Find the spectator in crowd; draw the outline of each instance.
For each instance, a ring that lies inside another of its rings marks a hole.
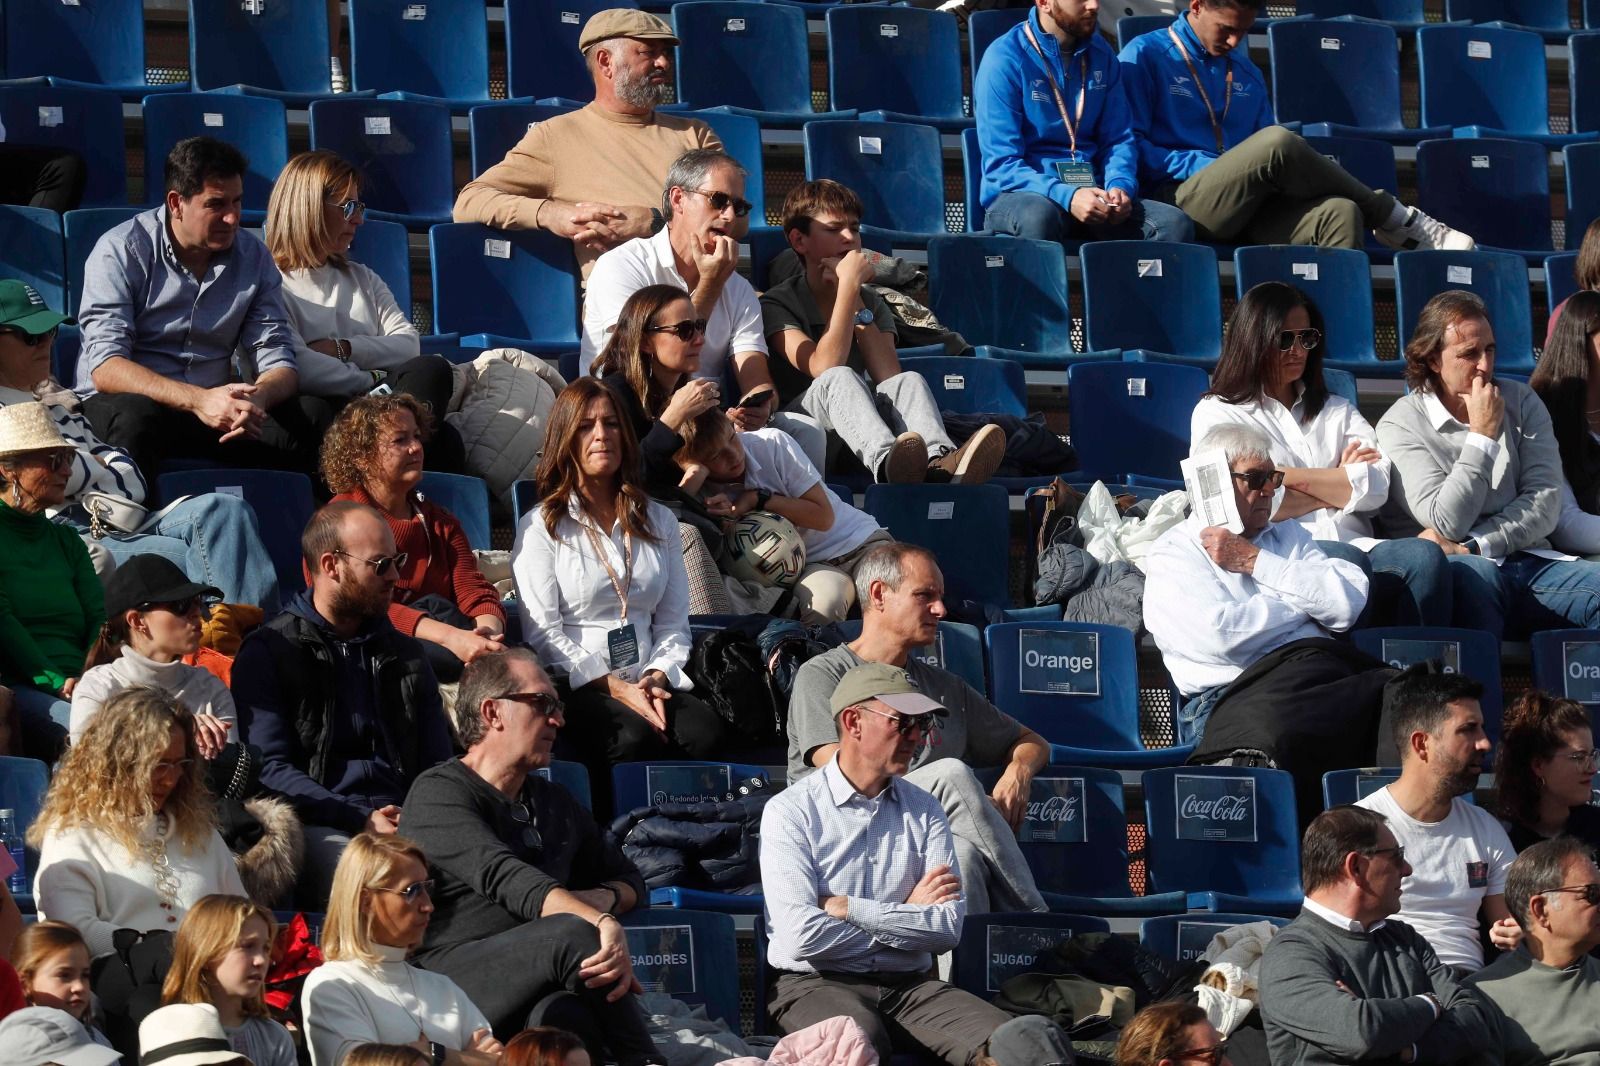
[[[1211,1066],[1231,1066],[1227,1053],[1227,1041],[1209,1021],[1205,1009],[1194,1003],[1170,1000],[1154,1004],[1139,1012],[1121,1032],[1115,1051],[1115,1066],[1176,1066],[1190,1062]]]
[[[74,384],[96,435],[154,477],[171,457],[198,458],[225,467],[283,468],[310,472],[315,469],[315,445],[332,413],[327,401],[300,393],[293,334],[284,311],[279,273],[261,240],[239,228],[246,161],[236,148],[208,136],[180,140],[165,161],[164,203],[106,232],[85,263],[79,312],[83,343]],[[234,357],[238,352],[248,381],[235,380]]]
[[[85,162],[78,153],[58,147],[21,144],[8,141],[4,125],[0,122],[0,203],[28,206],[64,213],[77,207],[82,196],[87,176]]]
[[[105,616],[103,590],[84,543],[70,527],[51,522],[46,511],[63,505],[76,451],[56,429],[44,404],[29,402],[0,407],[0,589],[0,681],[11,690],[25,754],[53,764],[67,738],[71,698],[86,655]]]
[[[460,522],[448,509],[425,498],[418,488],[423,476],[424,442],[439,424],[423,402],[408,394],[361,397],[342,410],[322,443],[322,477],[337,499],[372,506],[383,518],[401,554],[388,617],[398,631],[421,642],[437,679],[448,682],[459,678],[462,664],[503,644],[506,618],[497,591],[482,575]]]
[[[1274,500],[1273,522],[1297,521],[1325,555],[1355,563],[1368,575],[1370,593],[1358,624],[1449,626],[1452,620],[1451,577],[1439,545],[1414,537],[1375,541],[1371,519],[1389,495],[1391,463],[1376,447],[1376,435],[1354,403],[1330,393],[1322,374],[1323,316],[1313,301],[1298,289],[1280,282],[1265,282],[1250,289],[1234,308],[1212,385],[1191,415],[1191,441],[1200,441],[1214,425],[1236,423],[1254,427],[1268,438],[1271,460],[1283,474],[1283,494]]]
[[[1436,295],[1423,307],[1405,353],[1408,394],[1395,402],[1377,424],[1379,447],[1393,461],[1392,489],[1381,519],[1389,535],[1417,535],[1440,544],[1451,564],[1457,624],[1502,636],[1552,628],[1600,626],[1600,567],[1550,553],[1550,536],[1560,518],[1561,455],[1548,412],[1531,388],[1509,379],[1494,379],[1495,337],[1485,304],[1471,292],[1452,290]]]
[[[974,74],[973,100],[982,164],[981,201],[986,229],[1040,240],[1107,239],[1192,240],[1194,224],[1172,205],[1139,197],[1139,152],[1130,119],[1123,72],[1109,43],[1095,31],[1099,0],[1035,0],[1027,18],[990,45]]]
[[[644,880],[614,842],[603,836],[590,814],[565,789],[534,772],[549,765],[551,748],[566,717],[558,692],[530,650],[517,648],[479,658],[465,670],[455,704],[456,731],[467,753],[419,776],[406,800],[407,830],[430,857],[437,912],[416,958],[422,965],[453,980],[484,1012],[495,1032],[509,1038],[528,1026],[553,1025],[579,1034],[594,1060],[630,1066],[662,1061],[650,1038],[643,1013],[632,993],[638,991],[624,930],[616,915],[649,904]]]
[[[261,749],[263,785],[292,802],[305,828],[305,862],[300,891],[308,909],[321,909],[341,853],[352,836],[366,829],[381,835],[397,832],[405,793],[418,773],[450,757],[451,743],[437,684],[420,643],[398,632],[387,617],[398,576],[406,562],[383,515],[363,504],[347,500],[329,504],[312,516],[300,543],[311,586],[276,617],[247,636],[233,665],[232,686],[243,740]]]
[[[729,757],[721,716],[691,693],[693,683],[684,670],[690,650],[687,579],[672,512],[650,500],[638,482],[638,443],[607,388],[592,378],[580,378],[560,393],[549,418],[545,447],[535,473],[540,502],[519,521],[512,559],[525,638],[559,677],[558,692],[568,706],[574,743],[592,765],[652,758],[720,759]],[[604,774],[595,781],[604,790]]]
[[[53,1008],[64,1011],[81,1023],[94,1044],[101,1047],[112,1047],[111,1042],[94,1026],[94,1007],[91,994],[92,962],[88,947],[79,931],[72,925],[60,921],[46,920],[29,924],[19,936],[13,956],[27,1005]]]
[[[162,990],[162,1004],[204,1004],[214,1007],[232,1050],[247,1057],[254,1066],[297,1066],[296,1049],[287,1029],[273,1019],[263,997],[275,943],[276,923],[271,911],[247,898],[213,894],[197,902],[178,929],[171,963]]]
[[[1307,829],[1301,847],[1301,877],[1306,896],[1300,915],[1270,940],[1260,962],[1259,1005],[1273,1063],[1328,1064],[1376,1060],[1436,1063],[1464,1062],[1494,1043],[1496,1023],[1492,1008],[1445,963],[1441,962],[1425,937],[1396,916],[1401,907],[1402,880],[1412,873],[1407,854],[1381,814],[1358,807],[1339,806],[1318,815]]]
[[[997,425],[984,426],[959,449],[951,441],[926,378],[902,367],[895,353],[895,321],[887,303],[867,285],[874,277],[874,266],[860,249],[861,200],[855,192],[833,180],[803,182],[788,193],[782,209],[785,235],[803,270],[769,288],[761,297],[762,327],[771,353],[770,368],[783,410],[808,416],[852,452],[878,483],[932,481],[979,484],[988,480],[1005,456],[1005,434]]]
[[[913,544],[895,542],[872,545],[856,566],[854,580],[862,611],[861,635],[855,640],[810,659],[796,673],[789,704],[787,774],[791,784],[830,764],[842,741],[832,695],[849,671],[872,663],[902,671],[912,684],[946,712],[912,751],[905,780],[932,795],[945,815],[959,862],[967,910],[974,912],[1047,909],[1015,839],[1024,820],[1033,776],[1049,762],[1049,744],[1002,712],[958,676],[910,654],[937,641],[939,621],[945,616],[943,576],[932,553]],[[1002,774],[987,795],[972,769],[1002,767]]]
[[[1520,945],[1471,977],[1467,982],[1500,1011],[1498,1059],[1507,1066],[1583,1062],[1600,1057],[1600,1032],[1593,1022],[1600,1004],[1600,960],[1590,953],[1600,944],[1600,874],[1589,846],[1571,837],[1561,836],[1532,845],[1512,862],[1507,878],[1507,903],[1524,931]]]
[[[341,1066],[431,1066],[431,1056],[412,1044],[393,1044],[365,1043],[351,1048],[344,1056]]]
[[[1357,564],[1325,555],[1301,522],[1271,522],[1274,499],[1286,475],[1274,465],[1270,438],[1254,425],[1221,421],[1191,443],[1191,455],[1220,450],[1226,455],[1243,532],[1236,534],[1221,526],[1207,526],[1199,511],[1161,536],[1145,558],[1144,619],[1183,698],[1178,717],[1178,742],[1196,743],[1232,682],[1265,656],[1294,642],[1349,630],[1364,608],[1368,592],[1368,579]]]
[[[662,227],[662,214],[655,205],[663,179],[678,156],[693,149],[721,149],[721,142],[704,122],[655,110],[672,96],[672,49],[679,43],[670,25],[655,15],[627,8],[597,11],[583,26],[579,42],[595,85],[595,99],[578,111],[536,123],[502,161],[463,187],[454,209],[455,222],[479,222],[501,229],[542,229],[572,241],[583,277],[587,278],[600,254],[632,239],[649,237]]]
[[[442,356],[421,354],[419,333],[410,321],[410,308],[400,308],[387,285],[374,271],[350,258],[351,245],[365,218],[360,173],[349,163],[330,151],[311,151],[293,157],[274,183],[265,224],[266,244],[282,276],[283,304],[293,336],[301,391],[339,403],[365,394],[381,384],[419,399],[438,420],[427,448],[430,468],[462,473],[466,459],[459,433],[442,421],[452,395],[453,377],[450,363]]]
[[[1583,235],[1574,267],[1574,280],[1578,291],[1600,291],[1600,217],[1590,222]],[[1569,297],[1564,299],[1551,311],[1547,327],[1546,348],[1553,338],[1556,326],[1569,301]]]
[[[1464,975],[1482,968],[1484,961],[1479,911],[1490,924],[1490,941],[1503,950],[1516,945],[1516,926],[1505,903],[1506,873],[1515,854],[1504,829],[1491,813],[1463,799],[1476,788],[1490,744],[1483,727],[1480,682],[1458,674],[1416,672],[1397,681],[1389,699],[1394,742],[1400,753],[1401,777],[1359,801],[1358,805],[1381,814],[1410,859],[1403,885],[1405,896],[1397,915],[1428,941],[1438,958]]]
[[[1592,559],[1600,559],[1600,442],[1594,435],[1600,424],[1600,372],[1595,365],[1600,349],[1600,292],[1583,290],[1562,302],[1566,312],[1554,325],[1528,385],[1543,402],[1553,428],[1560,459],[1562,476],[1559,517],[1548,538],[1555,549]]]
[[[982,999],[930,976],[934,956],[954,948],[968,907],[950,829],[937,799],[902,778],[944,707],[918,691],[903,669],[869,662],[845,673],[830,697],[840,742],[819,772],[787,788],[766,804],[762,820],[761,870],[769,941],[766,958],[774,975],[768,1011],[785,1034],[841,1014],[865,1029],[883,1062],[895,1051],[931,1054],[952,1064],[969,1063],[987,1051],[988,1038],[1012,1016]]]
[[[183,1066],[260,1066],[231,1046],[215,1008],[209,1004],[178,1003],[160,1007],[146,1016],[139,1026],[139,1060],[142,1066],[165,1062]]]
[[[217,829],[212,803],[199,761],[193,716],[179,703],[153,687],[133,687],[111,697],[57,768],[42,808],[26,836],[41,853],[34,888],[41,917],[68,922],[79,930],[94,957],[114,951],[113,936],[119,930],[175,932],[189,908],[209,893],[245,894],[232,856]]]
[[[123,1059],[116,1050],[96,1044],[81,1024],[64,1011],[46,1007],[29,1007],[12,1012],[0,1021],[0,1046],[5,1046],[12,1066],[58,1066],[62,1063],[70,1063],[74,1066],[117,1066]]]
[[[1494,769],[1498,809],[1513,847],[1519,852],[1542,840],[1565,834],[1575,837],[1591,848],[1600,847],[1600,809],[1591,805],[1597,754],[1588,710],[1575,701],[1531,689],[1519,696],[1505,711]]]
[[[431,881],[423,850],[399,835],[362,832],[353,837],[340,859],[322,931],[321,948],[325,961],[307,976],[300,995],[312,1066],[345,1066],[349,1050],[363,1043],[404,1043],[427,1047],[432,1063],[447,1066],[497,1066],[502,1048],[492,1035],[488,1021],[468,997],[448,976],[411,965],[407,960],[423,941],[433,910]]]
[[[185,662],[200,646],[206,597],[220,596],[219,590],[191,581],[165,557],[139,554],[118,567],[105,586],[105,607],[107,619],[87,657],[84,671],[72,693],[71,739],[77,743],[92,718],[112,695],[134,686],[152,686],[185,706],[194,716],[197,747],[202,759],[214,759],[227,742],[236,720],[235,705],[228,687],[212,672]]]
[[[1304,244],[1361,249],[1369,228],[1388,248],[1471,250],[1474,239],[1399,201],[1387,191],[1371,190],[1296,134],[1276,125],[1269,85],[1242,45],[1264,4],[1257,0],[1189,0],[1169,27],[1136,37],[1120,53],[1139,158],[1139,181],[1147,196],[1175,204],[1191,218],[1201,240],[1259,244]]]
[[[592,1061],[582,1041],[574,1034],[558,1028],[543,1026],[526,1029],[506,1044],[503,1066],[590,1066]]]
[[[129,456],[99,440],[82,412],[76,395],[55,381],[51,371],[51,350],[58,326],[72,320],[50,309],[34,288],[14,280],[0,280],[0,407],[43,401],[57,430],[75,450],[68,477],[64,507],[52,519],[69,524],[90,544],[104,548],[106,558],[97,559],[97,571],[133,554],[160,553],[220,590],[226,602],[257,605],[270,615],[278,611],[278,580],[261,538],[254,512],[244,500],[224,493],[199,493],[147,517],[139,533],[128,533],[94,518],[88,507],[98,493],[143,505],[148,481]]]

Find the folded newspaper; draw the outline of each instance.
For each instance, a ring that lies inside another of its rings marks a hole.
[[[1201,516],[1204,526],[1221,526],[1236,534],[1243,533],[1244,525],[1238,509],[1233,488],[1231,471],[1224,450],[1213,449],[1182,460],[1181,468],[1192,512]]]

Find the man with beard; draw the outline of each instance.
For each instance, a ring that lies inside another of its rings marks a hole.
[[[1389,698],[1394,741],[1401,754],[1401,778],[1359,801],[1359,805],[1384,815],[1412,868],[1403,885],[1405,900],[1398,916],[1425,937],[1441,960],[1466,975],[1484,965],[1479,916],[1491,923],[1490,940],[1504,951],[1515,947],[1520,934],[1505,901],[1507,874],[1516,852],[1495,816],[1462,798],[1473,792],[1491,746],[1483,726],[1480,682],[1460,675],[1417,672],[1398,679]]]
[[[306,849],[301,905],[323,911],[339,855],[352,836],[364,830],[390,835],[398,830],[403,798],[419,773],[451,757],[452,744],[436,681],[419,642],[396,631],[386,616],[404,555],[397,556],[393,536],[381,514],[364,504],[341,500],[314,513],[300,542],[311,588],[244,640],[234,664],[231,683],[242,741],[261,749],[261,783],[291,801],[304,825]]]
[[[600,254],[633,238],[650,236],[662,227],[662,213],[656,205],[662,180],[673,160],[691,148],[721,148],[720,139],[702,122],[655,111],[672,93],[672,49],[679,43],[670,26],[655,15],[627,8],[596,12],[583,27],[579,42],[595,84],[595,100],[577,111],[535,124],[505,158],[462,189],[453,212],[455,222],[479,222],[502,229],[541,228],[572,241],[585,278]]]

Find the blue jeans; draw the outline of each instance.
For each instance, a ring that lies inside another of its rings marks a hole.
[[[18,685],[12,689],[13,703],[20,724],[23,755],[38,759],[52,766],[66,745],[70,721],[70,703],[50,692],[29,686]]]
[[[136,554],[156,554],[168,558],[193,580],[218,587],[225,602],[259,605],[270,618],[280,609],[278,582],[275,569],[262,540],[254,510],[240,498],[216,492],[193,496],[162,516],[152,532],[135,534],[114,532],[99,541],[119,562]],[[72,507],[58,517],[85,534],[90,528],[83,508]]]
[[[1148,199],[1135,200],[1131,215],[1121,222],[1107,225],[1089,225],[1078,220],[1048,197],[1030,192],[1013,191],[1001,193],[985,213],[985,228],[1004,234],[1028,238],[1060,242],[1071,239],[1140,239],[1164,241],[1193,241],[1194,223],[1178,207]]]
[[[1229,685],[1225,684],[1202,690],[1191,697],[1185,698],[1177,711],[1176,740],[1179,745],[1199,744],[1209,718]]]
[[[1367,603],[1353,628],[1393,625],[1450,626],[1454,615],[1454,594],[1447,558],[1437,545],[1417,537],[1381,541],[1366,553],[1352,544],[1319,540],[1316,545],[1329,557],[1351,562],[1361,567],[1369,579],[1369,594]]]
[[[1509,634],[1516,640],[1539,630],[1569,628],[1600,628],[1600,562],[1548,560],[1525,552],[1517,552],[1498,567],[1488,559],[1467,555],[1450,555],[1458,622],[1461,626],[1482,629],[1503,640]]]

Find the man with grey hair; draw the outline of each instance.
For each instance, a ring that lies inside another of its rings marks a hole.
[[[479,657],[464,668],[454,709],[456,730],[467,753],[419,775],[405,801],[406,832],[429,857],[433,916],[415,961],[454,980],[486,1015],[502,1041],[531,1025],[553,1025],[578,1033],[594,1060],[637,1065],[664,1061],[648,1037],[626,937],[616,915],[647,903],[646,886],[638,871],[570,793],[538,772],[546,767],[565,710],[550,679],[530,650],[517,647]]]
[[[1600,1012],[1600,962],[1590,952],[1600,945],[1600,871],[1588,846],[1571,837],[1561,836],[1532,845],[1514,860],[1507,875],[1506,902],[1523,931],[1521,944],[1467,980],[1501,1011],[1500,1046],[1505,1066],[1531,1066],[1536,1063],[1600,1062],[1600,1030],[1595,1021]]]
[[[662,180],[674,159],[694,148],[721,149],[720,139],[704,122],[655,110],[671,97],[673,49],[679,43],[670,25],[655,15],[629,8],[599,11],[587,21],[578,39],[595,85],[595,100],[577,111],[534,124],[505,158],[463,187],[453,210],[455,222],[480,222],[503,230],[540,228],[572,241],[585,278],[602,252],[635,238],[650,236],[662,226],[662,213],[656,205]]]
[[[1041,737],[1001,711],[959,677],[911,653],[932,646],[939,636],[938,623],[945,615],[943,577],[932,553],[912,544],[893,542],[872,547],[855,567],[855,582],[863,615],[858,639],[810,659],[797,672],[788,707],[788,780],[794,784],[832,760],[839,746],[838,720],[830,703],[842,677],[867,662],[903,668],[920,690],[949,712],[938,723],[939,729],[917,746],[906,779],[931,793],[943,809],[953,835],[969,912],[1047,909],[1015,837],[1028,813],[1033,777],[1048,763],[1049,746]],[[1001,770],[992,789],[980,784],[973,767]]]

